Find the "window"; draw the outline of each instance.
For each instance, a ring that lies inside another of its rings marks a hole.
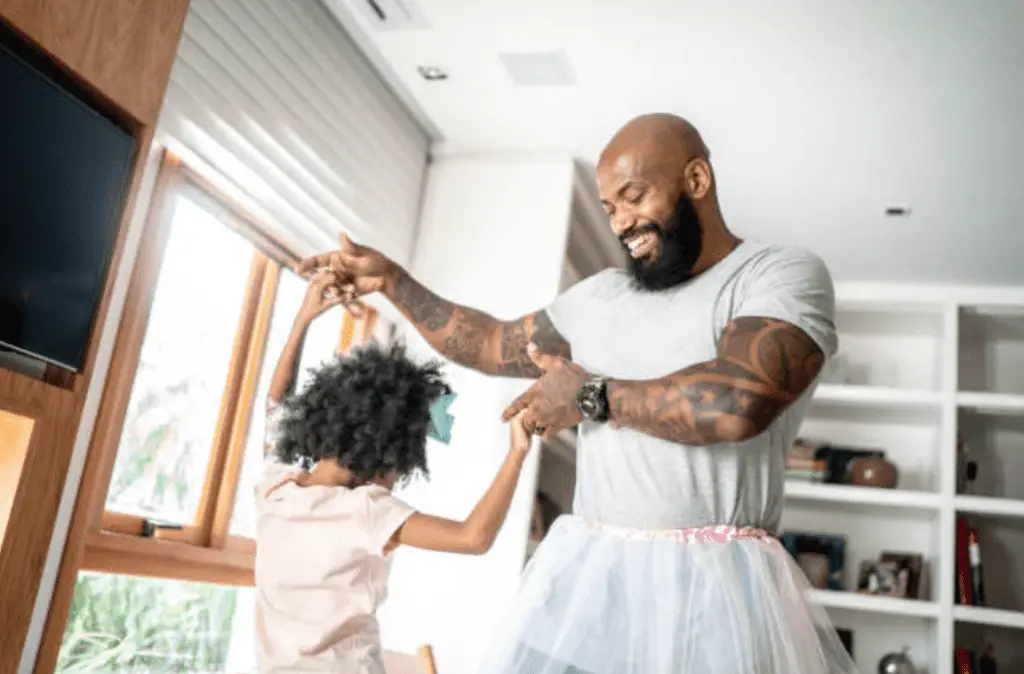
[[[251,594],[255,525],[253,493],[263,460],[264,404],[274,368],[286,342],[307,285],[291,268],[296,258],[267,238],[241,213],[219,198],[173,157],[164,162],[125,305],[66,552],[50,614],[40,662],[49,657],[59,671],[217,671],[251,662]],[[318,319],[307,334],[301,361],[299,386],[310,368],[379,328],[374,314],[359,323],[339,306]]]
[[[64,674],[98,672],[199,672],[252,671],[255,660],[252,630],[245,616],[252,613],[252,590],[208,584],[83,572],[77,579],[66,635],[61,646],[56,671]]]

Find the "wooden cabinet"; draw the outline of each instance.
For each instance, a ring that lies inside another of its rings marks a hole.
[[[113,260],[93,328],[84,372],[49,384],[0,368],[0,593],[0,674],[17,671],[52,538],[66,535],[54,529],[89,383],[93,377],[100,332],[109,309],[112,281],[119,266],[127,222],[131,217],[135,194],[160,111],[190,0],[0,0],[0,21],[47,54],[108,107],[108,112],[123,120],[139,141],[131,186],[121,224]]]

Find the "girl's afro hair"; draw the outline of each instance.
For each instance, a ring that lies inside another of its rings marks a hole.
[[[283,401],[275,449],[278,458],[286,463],[310,467],[322,459],[336,459],[341,466],[351,470],[359,483],[393,472],[405,480],[418,472],[426,475],[426,439],[431,422],[430,409],[440,396],[451,391],[441,374],[441,363],[434,361],[418,364],[407,355],[405,344],[398,342],[384,345],[375,341],[333,359],[312,371],[310,380],[303,390]]]

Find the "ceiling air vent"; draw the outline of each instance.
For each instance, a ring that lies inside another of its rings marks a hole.
[[[503,53],[498,56],[505,67],[513,83],[518,86],[565,86],[574,84],[574,79],[567,55],[563,50],[547,51],[512,53]]]
[[[356,4],[362,14],[377,31],[395,31],[425,29],[430,27],[419,4],[413,0],[357,0]]]

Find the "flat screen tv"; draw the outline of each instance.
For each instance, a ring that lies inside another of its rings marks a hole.
[[[0,277],[0,350],[13,350],[76,372],[82,369],[87,345],[111,259],[130,178],[136,142],[131,134],[88,103],[84,95],[36,54],[28,50],[0,24]]]

